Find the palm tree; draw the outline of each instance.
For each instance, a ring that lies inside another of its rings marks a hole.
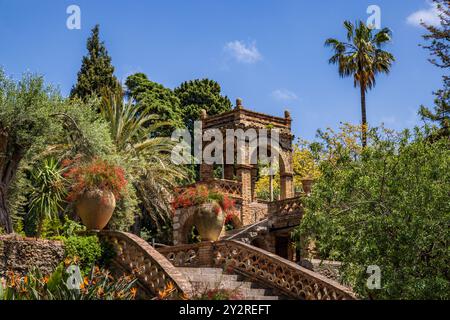
[[[366,92],[374,87],[376,82],[375,78],[377,74],[382,73],[388,74],[392,64],[395,60],[394,56],[389,52],[382,50],[383,45],[391,41],[391,32],[389,28],[385,28],[375,33],[372,29],[367,26],[360,20],[356,28],[350,21],[345,21],[344,26],[347,31],[347,42],[342,42],[336,39],[330,38],[325,41],[325,45],[330,47],[334,50],[334,54],[329,60],[329,64],[337,64],[339,68],[339,76],[346,77],[354,76],[354,87],[360,86],[361,102],[362,124],[362,144],[364,148],[367,143],[367,128],[366,105]]]
[[[159,228],[160,224],[169,221],[171,210],[171,199],[174,189],[180,181],[186,178],[185,168],[172,163],[171,154],[174,144],[169,137],[159,137],[155,132],[162,126],[171,125],[170,122],[160,122],[158,116],[147,111],[137,108],[132,101],[124,102],[121,93],[108,92],[103,94],[100,106],[100,112],[110,125],[111,136],[121,157],[127,162],[133,177],[133,183],[140,201],[154,223]]]

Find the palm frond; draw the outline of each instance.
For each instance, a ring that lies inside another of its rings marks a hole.
[[[111,134],[118,150],[127,162],[132,171],[133,183],[140,201],[146,212],[157,227],[169,220],[172,212],[171,201],[174,189],[180,180],[187,178],[186,168],[173,164],[170,157],[174,144],[169,137],[158,137],[157,132],[161,127],[171,125],[170,121],[159,121],[159,116],[147,110],[138,109],[132,101],[124,102],[121,97],[111,95],[103,98],[101,113],[110,124],[111,128]]]

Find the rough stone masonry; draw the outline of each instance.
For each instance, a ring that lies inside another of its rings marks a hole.
[[[63,260],[64,254],[64,250],[63,243],[59,241],[55,241],[31,238],[26,238],[15,235],[8,235],[4,236],[0,236],[0,277],[5,275],[7,271],[13,271],[20,274],[25,275],[31,268],[36,267],[44,274],[50,274],[59,263]]]

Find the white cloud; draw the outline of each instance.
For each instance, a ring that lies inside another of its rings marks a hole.
[[[255,41],[248,45],[241,41],[235,40],[236,41],[229,42],[225,45],[224,49],[234,58],[239,62],[251,64],[256,62],[262,60],[262,56],[256,47]]]
[[[274,99],[284,101],[288,101],[297,100],[298,98],[298,97],[295,93],[290,91],[286,89],[277,89],[272,92],[271,95]]]
[[[416,26],[421,26],[421,23],[425,23],[429,25],[436,26],[438,26],[440,23],[439,11],[436,4],[432,3],[429,1],[427,1],[430,8],[417,11],[408,16],[407,21],[410,24]]]

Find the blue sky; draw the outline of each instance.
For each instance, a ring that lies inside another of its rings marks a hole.
[[[393,30],[394,38],[392,44],[387,47],[397,59],[389,76],[379,76],[376,88],[368,94],[368,120],[373,126],[384,122],[387,127],[400,129],[422,123],[416,114],[420,104],[432,104],[432,92],[441,86],[441,71],[427,62],[428,52],[421,48],[423,28],[417,25],[418,19],[436,22],[434,10],[426,0],[331,0],[317,1],[297,0],[247,1],[229,0],[111,1],[0,0],[0,66],[16,78],[24,71],[36,72],[44,75],[47,82],[59,86],[64,95],[68,94],[81,64],[81,57],[86,53],[85,42],[93,25],[100,23],[102,37],[112,58],[117,77],[122,80],[134,72],[144,72],[153,80],[172,88],[187,80],[207,77],[220,82],[224,93],[233,101],[238,97],[242,98],[246,108],[275,115],[282,116],[284,108],[290,110],[293,118],[293,131],[298,138],[313,139],[318,128],[337,127],[340,122],[358,123],[360,119],[359,93],[353,86],[352,80],[339,78],[336,66],[327,65],[331,52],[322,44],[328,36],[344,39],[343,20],[368,20],[367,7],[374,4],[380,6],[382,27],[387,26]],[[81,10],[81,30],[69,30],[66,26],[67,6],[77,4]]]

